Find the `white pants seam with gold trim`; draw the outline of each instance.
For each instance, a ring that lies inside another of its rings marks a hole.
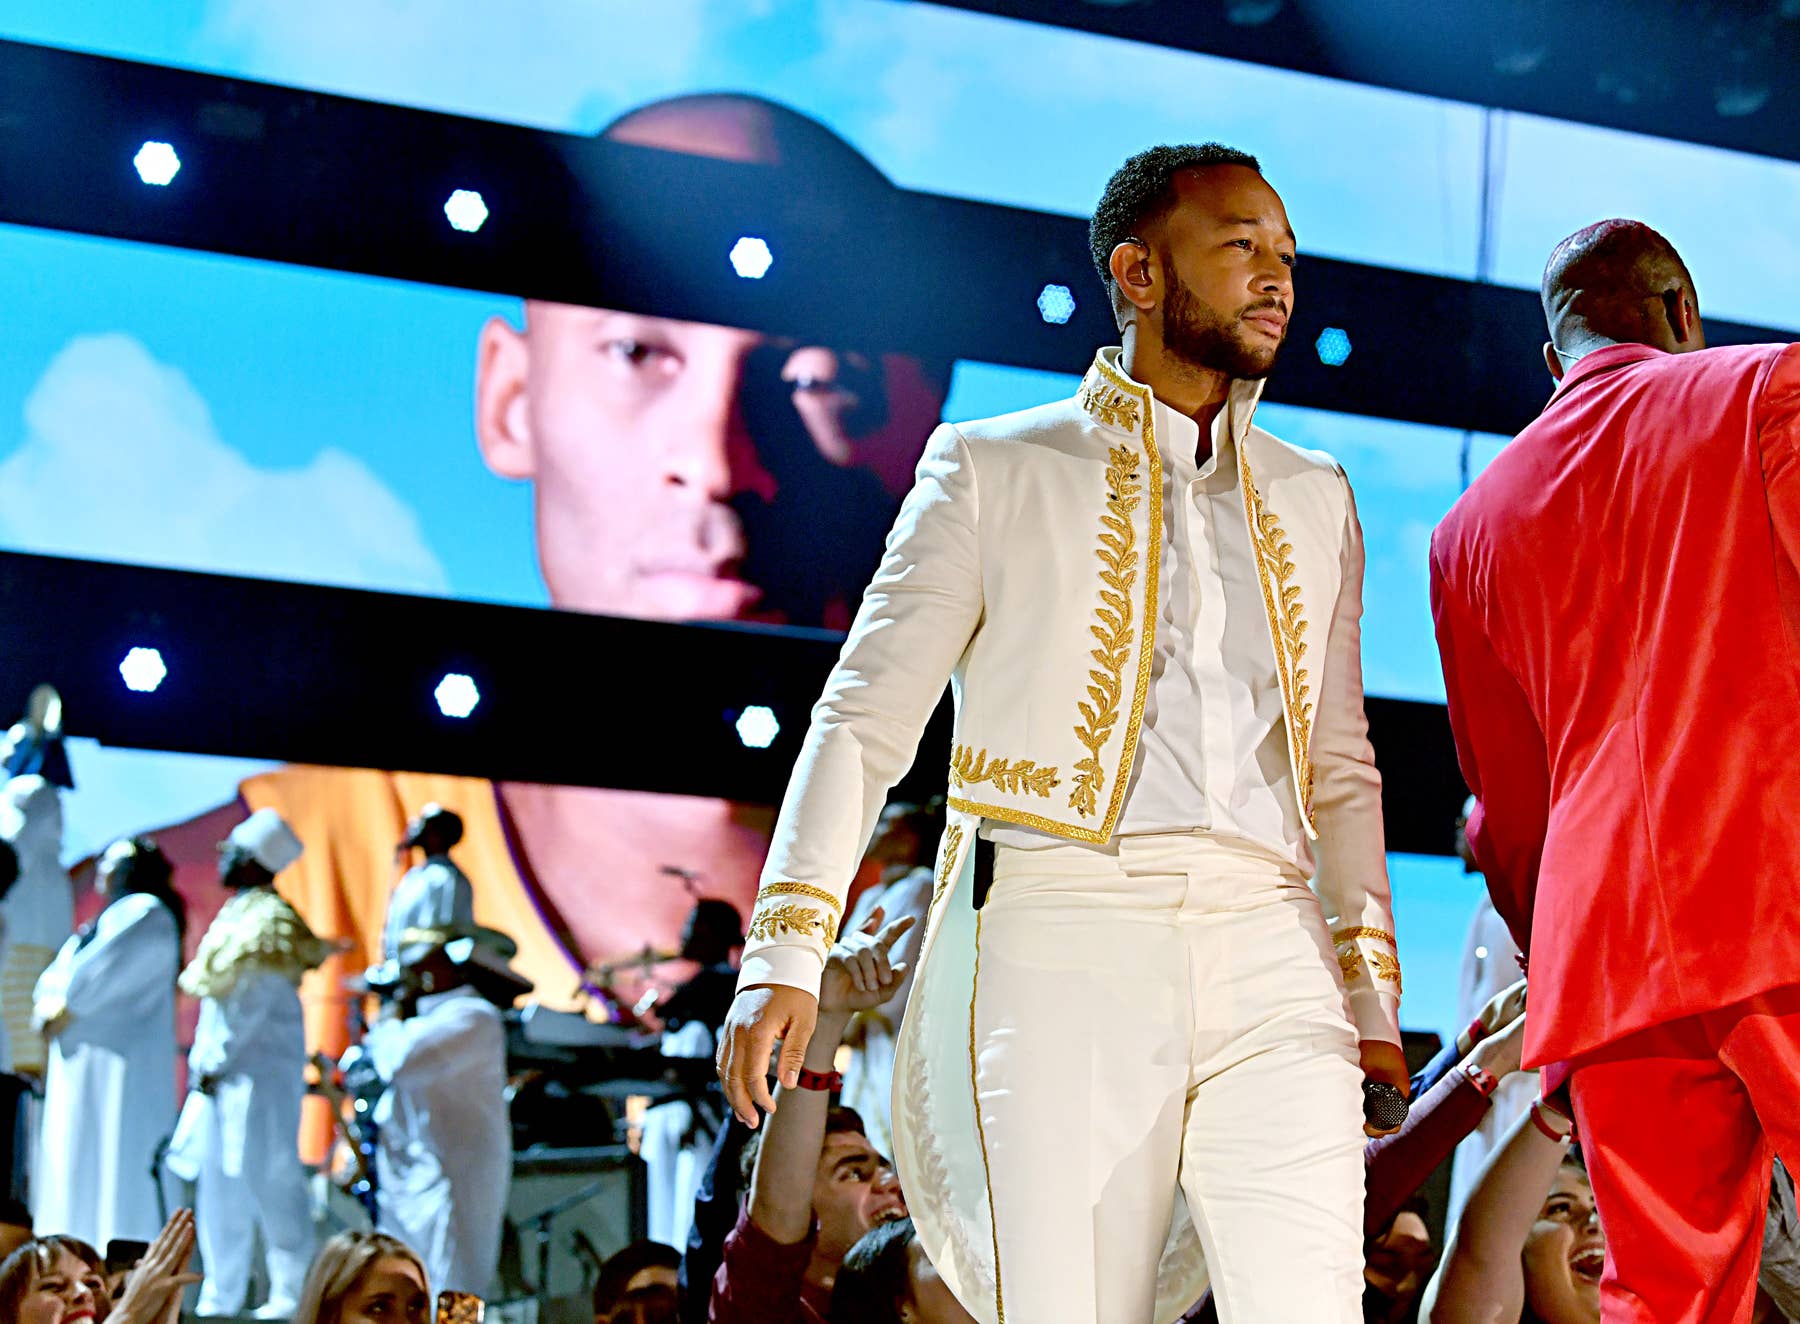
[[[1164,1324],[1182,1309],[1170,1275],[1204,1273],[1163,1254],[1172,1232],[1198,1234],[1223,1324],[1353,1324],[1361,1319],[1362,1136],[1356,1043],[1326,925],[1316,895],[1290,867],[1247,844],[1196,834],[1121,838],[1110,847],[997,848],[993,885],[981,917],[973,1025],[977,1093],[1006,1319],[1013,1324]]]

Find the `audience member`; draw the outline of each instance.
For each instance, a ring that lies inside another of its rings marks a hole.
[[[724,1245],[723,1261],[715,1278],[709,1318],[716,1324],[825,1324],[838,1268],[847,1252],[873,1225],[906,1215],[905,1204],[890,1162],[870,1144],[855,1113],[830,1107],[830,1092],[839,1082],[833,1063],[851,1015],[885,1002],[905,977],[907,966],[890,962],[890,950],[914,924],[909,916],[887,924],[879,908],[866,923],[832,948],[822,980],[816,1029],[808,1046],[798,1089],[777,1091],[777,1109],[767,1117],[756,1151],[749,1200]]]
[[[103,1246],[113,1239],[150,1240],[162,1222],[152,1171],[158,1149],[177,1120],[175,999],[185,920],[185,906],[170,887],[172,868],[161,850],[146,837],[115,842],[101,857],[95,888],[108,902],[99,916],[68,941],[36,983],[34,1025],[50,1043],[38,1161],[33,1180],[33,1210],[38,1226]]]
[[[1509,1130],[1473,1189],[1450,1237],[1442,1264],[1426,1290],[1421,1319],[1430,1324],[1593,1324],[1600,1319],[1599,1291],[1607,1246],[1588,1177],[1570,1143],[1574,1126],[1564,1111],[1541,1100]]]
[[[596,1324],[678,1324],[680,1317],[678,1292],[672,1287],[660,1284],[642,1287],[626,1292],[606,1315],[596,1319]]]
[[[676,1292],[679,1288],[680,1252],[656,1240],[646,1238],[632,1242],[606,1260],[600,1270],[593,1293],[593,1309],[596,1320],[603,1321],[631,1292],[650,1287],[665,1287]]]
[[[27,1238],[0,1263],[0,1319],[12,1324],[74,1324],[82,1320],[104,1321],[110,1313],[111,1301],[100,1256],[89,1245],[72,1237]]]
[[[911,916],[916,922],[890,955],[891,961],[915,967],[933,890],[933,867],[944,822],[944,800],[936,798],[924,804],[893,802],[884,807],[865,857],[879,868],[878,880],[859,896],[843,928],[854,933],[877,908],[893,920]],[[870,1141],[884,1153],[893,1153],[891,1102],[894,1060],[899,1031],[912,986],[911,976],[902,981],[887,1002],[853,1016],[844,1039],[850,1051],[843,1070],[844,1083],[841,1102],[862,1115]]]
[[[381,1232],[347,1231],[332,1237],[319,1251],[304,1282],[291,1324],[425,1324],[431,1312],[429,1281],[421,1257],[405,1243]]]
[[[191,1211],[181,1210],[171,1217],[131,1273],[129,1284],[116,1303],[107,1284],[104,1262],[91,1245],[73,1237],[55,1236],[28,1240],[0,1262],[0,1319],[9,1324],[161,1324],[177,1324],[184,1291],[201,1278],[188,1270],[194,1247],[194,1225]]]
[[[844,1258],[830,1297],[831,1324],[974,1324],[973,1318],[944,1283],[918,1243],[911,1218],[904,1218],[876,1226],[863,1236]]]
[[[1367,1240],[1365,1250],[1363,1318],[1366,1324],[1410,1324],[1420,1296],[1437,1262],[1427,1219],[1429,1207],[1424,1195],[1416,1194],[1409,1198],[1381,1231]]]

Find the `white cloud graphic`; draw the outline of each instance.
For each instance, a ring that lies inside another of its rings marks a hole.
[[[181,370],[158,361],[137,338],[117,333],[75,337],[56,355],[25,401],[25,442],[0,463],[0,545],[38,552],[270,578],[433,594],[448,593],[447,574],[424,540],[417,514],[359,459],[328,446],[301,469],[260,469],[219,436],[207,404]]]

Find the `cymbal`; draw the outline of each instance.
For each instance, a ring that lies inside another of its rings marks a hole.
[[[585,978],[603,980],[620,971],[631,969],[647,969],[669,962],[680,959],[680,953],[646,947],[637,953],[589,966],[584,973]]]

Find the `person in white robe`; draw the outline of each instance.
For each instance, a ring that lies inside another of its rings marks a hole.
[[[1517,982],[1521,976],[1520,949],[1483,888],[1466,936],[1458,983],[1457,1032],[1472,1024],[1493,999]],[[1457,1147],[1453,1157],[1446,1211],[1447,1225],[1454,1227],[1488,1160],[1541,1091],[1537,1070],[1515,1072],[1500,1083],[1480,1124]],[[1470,796],[1457,823],[1456,844],[1466,872],[1479,874],[1464,834],[1464,826],[1476,800]]]
[[[163,1224],[154,1169],[159,1147],[169,1138],[176,1116],[175,994],[183,941],[184,910],[170,887],[172,869],[166,856],[146,837],[117,842],[101,856],[96,888],[109,902],[97,919],[68,940],[36,985],[34,1023],[49,1043],[43,1119],[32,1186],[33,1223],[44,1232],[72,1235],[101,1248],[114,1239],[152,1241]]]
[[[914,927],[901,936],[889,956],[894,965],[905,964],[908,971],[890,998],[876,1008],[855,1014],[846,1032],[841,1103],[860,1114],[868,1141],[883,1155],[893,1155],[892,1100],[894,1058],[933,891],[932,864],[943,828],[943,801],[935,800],[925,806],[894,801],[884,809],[865,857],[878,862],[880,879],[857,898],[843,932],[857,933],[878,908],[889,923],[909,916],[915,919]]]
[[[450,857],[449,851],[462,839],[464,828],[459,815],[434,803],[426,805],[408,825],[407,835],[400,844],[401,851],[422,850],[426,858],[404,874],[391,896],[383,931],[383,958],[395,961],[408,943],[439,942],[475,934],[473,886],[468,878]]]
[[[44,776],[36,773],[10,777],[0,789],[0,836],[10,842],[19,858],[19,877],[0,905],[0,924],[4,924],[5,942],[0,957],[0,1066],[17,1073],[42,1077],[47,1062],[45,1041],[32,1030],[33,995],[39,978],[74,931],[74,899],[70,878],[62,863],[63,815],[60,789]]]
[[[317,937],[274,887],[275,876],[302,855],[302,843],[276,811],[263,808],[235,828],[221,847],[221,880],[233,894],[212,923],[179,983],[182,991],[202,1002],[189,1061],[189,1093],[166,1164],[177,1175],[197,1182],[197,1238],[206,1275],[196,1308],[202,1316],[235,1316],[246,1306],[258,1244],[262,1247],[267,1299],[253,1312],[256,1318],[288,1319],[295,1310],[317,1244],[305,1168],[298,1157],[297,1140],[305,1088],[306,1034],[298,988],[302,976],[332,955],[335,947]]]
[[[496,1273],[511,1172],[511,1134],[506,1092],[506,1035],[500,1012],[470,980],[476,944],[467,937],[436,948],[413,943],[402,950],[405,983],[398,1014],[385,1016],[372,1027],[365,1045],[386,1087],[375,1107],[378,1227],[419,1251],[434,1289],[486,1295]]]

